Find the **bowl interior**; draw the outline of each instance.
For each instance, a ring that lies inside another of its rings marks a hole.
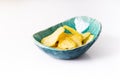
[[[45,47],[50,48],[50,47],[45,46],[40,43],[41,39],[51,34],[52,33],[58,28],[64,25],[67,25],[77,30],[78,32],[83,33],[88,32],[88,31],[92,33],[95,37],[94,36],[94,40],[97,39],[101,31],[101,26],[100,22],[99,22],[95,19],[89,17],[83,16],[79,17],[75,17],[60,23],[56,25],[52,26],[49,28],[42,31],[38,32],[33,35],[34,38],[37,43],[37,45],[41,47]],[[67,29],[66,32],[68,32]]]

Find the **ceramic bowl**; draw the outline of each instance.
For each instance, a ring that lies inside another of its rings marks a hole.
[[[62,59],[72,59],[77,58],[86,52],[93,44],[98,38],[100,34],[101,30],[102,27],[100,22],[95,19],[94,19],[90,17],[85,16],[81,16],[79,17],[75,17],[65,21],[57,24],[53,26],[49,27],[49,28],[42,31],[40,31],[34,34],[33,37],[36,45],[47,54],[55,58]],[[94,39],[92,41],[85,45],[80,47],[74,48],[76,49],[66,50],[60,50],[46,46],[40,43],[41,39],[51,34],[52,33],[58,28],[64,25],[67,25],[77,30],[78,32],[82,33],[89,32],[87,31],[91,32],[94,36]]]

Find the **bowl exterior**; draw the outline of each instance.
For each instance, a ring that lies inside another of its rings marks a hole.
[[[81,47],[71,50],[64,51],[60,50],[53,50],[46,48],[45,48],[38,46],[39,48],[49,55],[55,58],[60,59],[68,60],[69,59],[74,59],[79,57],[87,51],[95,41],[96,40],[93,41],[90,43],[82,47]]]

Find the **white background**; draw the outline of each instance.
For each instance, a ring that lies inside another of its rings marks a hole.
[[[119,0],[56,0],[52,1],[48,0],[14,0],[0,0],[0,80],[120,80],[120,4]],[[95,18],[101,22],[102,24],[102,31],[100,36],[97,41],[84,55],[77,59],[73,60],[63,60],[55,59],[49,56],[40,50],[34,45],[32,35],[36,32],[44,29],[56,24],[60,22],[71,18],[76,16],[89,16]]]

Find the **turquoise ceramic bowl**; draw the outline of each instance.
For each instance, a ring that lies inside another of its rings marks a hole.
[[[93,44],[97,39],[98,38],[101,31],[101,23],[95,19],[85,16],[80,16],[82,17],[75,17],[60,23],[50,27],[51,28],[45,29],[47,30],[40,31],[34,34],[33,37],[35,41],[35,44],[42,50],[49,55],[55,58],[64,59],[73,59],[78,57],[85,53]],[[51,34],[52,33],[58,28],[64,25],[67,25],[75,29],[79,32],[82,33],[88,32],[88,31],[90,32],[94,35],[94,39],[92,41],[85,45],[80,47],[74,48],[76,49],[68,50],[59,50],[54,48],[48,47],[40,43],[41,39]]]

